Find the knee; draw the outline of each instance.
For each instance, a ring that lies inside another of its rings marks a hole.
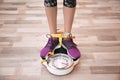
[[[64,6],[71,8],[77,7],[76,6],[76,0],[64,0],[64,3],[63,1]]]
[[[44,3],[45,7],[53,7],[57,6],[57,0],[44,0]]]

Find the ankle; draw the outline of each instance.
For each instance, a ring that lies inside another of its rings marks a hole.
[[[63,36],[70,36],[73,35],[69,32],[65,32],[64,31]]]

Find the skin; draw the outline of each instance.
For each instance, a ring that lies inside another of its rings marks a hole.
[[[64,18],[64,32],[66,32],[71,33],[73,21],[75,12],[75,8],[69,8],[64,6],[63,10]],[[68,15],[68,13],[69,13],[69,14]]]
[[[49,26],[50,34],[56,34],[57,32],[57,27],[56,29],[57,25],[57,6],[53,7],[45,7],[46,14]],[[64,5],[63,9],[64,19],[64,32],[72,33],[71,32],[72,26],[75,12],[76,8],[77,7],[72,8],[66,7]]]
[[[56,34],[57,32],[57,28],[56,30],[57,24],[57,7],[45,7],[46,14],[48,22],[50,33],[51,34]]]

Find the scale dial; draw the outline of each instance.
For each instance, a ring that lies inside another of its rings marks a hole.
[[[66,69],[70,67],[73,63],[73,61],[71,57],[65,54],[59,53],[60,54],[56,54],[53,56],[48,58],[48,65],[53,68],[60,69]]]

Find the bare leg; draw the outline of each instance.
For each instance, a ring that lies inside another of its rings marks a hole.
[[[70,36],[71,35],[71,31],[74,17],[76,6],[76,0],[64,0],[64,7],[63,11],[64,15],[64,34],[62,35]],[[63,41],[63,45],[67,48],[69,56],[70,54],[71,56],[74,60],[78,60],[76,59],[80,58],[81,55],[79,50],[74,43],[72,38],[68,37],[69,38],[63,38],[62,43]]]
[[[46,13],[49,26],[50,34],[55,34],[57,31],[56,26],[57,28],[57,6],[53,7],[45,7],[45,9]]]
[[[56,34],[57,30],[56,28],[57,26],[56,27],[57,21],[57,0],[44,0],[45,9],[48,22],[49,26],[50,34]],[[40,51],[40,55],[42,59],[45,59],[46,55],[50,52],[52,52],[53,49],[57,46],[59,41],[58,40],[57,38],[53,38],[52,36],[50,37],[49,38],[49,39],[47,43],[44,48]]]
[[[64,16],[64,32],[72,33],[71,32],[72,26],[75,12],[76,7],[75,9],[75,7],[73,8],[65,7],[65,5],[63,10]]]

